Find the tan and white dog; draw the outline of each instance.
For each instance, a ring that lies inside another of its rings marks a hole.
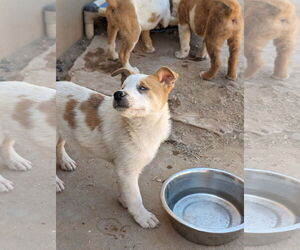
[[[163,27],[167,27],[171,18],[170,4],[168,0],[154,0],[150,1],[138,0],[105,0],[108,2],[108,6],[106,10],[106,16],[108,23],[107,29],[108,35],[108,41],[107,50],[109,58],[115,60],[120,59],[122,66],[132,72],[139,73],[138,69],[130,65],[129,61],[131,53],[138,41],[140,36],[141,35],[145,48],[145,53],[151,53],[155,51],[150,36],[150,30],[155,28],[160,22]],[[116,51],[115,41],[118,32],[120,32],[122,42],[119,54]]]
[[[56,91],[52,89],[38,86],[22,82],[18,82],[0,82],[0,154],[1,162],[11,170],[26,171],[32,168],[32,163],[18,154],[14,147],[15,142],[21,145],[26,141],[45,148],[53,148],[55,145],[56,125],[55,104],[55,97]],[[13,183],[0,175],[0,192],[7,192],[13,189]]]
[[[64,170],[74,170],[76,166],[74,161],[69,157],[64,148],[65,141],[69,138],[85,148],[87,148],[97,157],[104,159],[113,163],[117,174],[120,187],[120,201],[124,207],[127,207],[137,223],[144,228],[155,228],[159,223],[158,219],[144,207],[138,183],[139,176],[144,167],[150,163],[155,156],[160,145],[169,135],[171,127],[168,103],[168,96],[178,77],[177,73],[166,67],[162,67],[152,75],[132,74],[126,69],[118,69],[113,75],[122,74],[122,82],[121,89],[114,93],[113,97],[103,95],[94,91],[69,82],[57,82],[57,91],[58,133],[60,137],[57,146],[57,161]]]
[[[207,52],[211,61],[211,65],[208,71],[199,73],[201,78],[208,80],[214,77],[218,71],[221,65],[220,52],[222,46],[227,39],[229,48],[228,70],[226,77],[229,79],[233,80],[237,78],[238,57],[242,35],[243,27],[243,21],[240,4],[237,0],[173,0],[173,13],[177,15],[179,24],[178,27],[180,42],[180,50],[175,53],[176,57],[181,59],[186,57],[189,55],[190,47],[190,30],[200,37],[204,39],[204,45],[202,49],[201,57],[205,60]]]
[[[295,5],[290,0],[245,0],[245,31],[244,35],[245,45],[244,43],[245,56],[247,60],[247,67],[245,70],[244,75],[245,79],[249,79],[259,71],[263,65],[263,61],[262,52],[267,43],[272,40],[277,52],[274,64],[274,69],[272,77],[276,79],[283,80],[289,78],[289,68],[290,58],[294,50],[300,25],[300,22]]]

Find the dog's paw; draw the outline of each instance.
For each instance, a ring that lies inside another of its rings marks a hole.
[[[13,190],[14,186],[13,188],[13,183],[10,181],[6,179],[0,175],[0,192],[8,192],[12,190]]]
[[[17,154],[13,154],[7,161],[7,165],[9,169],[17,171],[26,171],[31,169],[32,167],[32,163],[29,161],[25,159]]]
[[[64,155],[61,161],[60,162],[60,166],[62,170],[67,171],[74,171],[77,167],[77,165],[75,161],[71,159],[68,155]]]
[[[213,77],[208,74],[209,73],[205,71],[201,71],[203,72],[200,72],[200,78],[204,80],[211,80]]]
[[[124,201],[122,197],[120,195],[118,198],[119,203],[121,204],[123,208],[127,209],[128,208],[126,203]]]
[[[115,61],[119,59],[119,56],[117,52],[113,51],[114,52],[108,51],[107,53],[108,59]]]
[[[58,193],[64,191],[64,182],[56,176],[56,192]]]
[[[179,59],[183,59],[187,57],[188,55],[188,53],[183,53],[180,51],[176,51],[175,53],[175,57]]]
[[[276,80],[278,80],[283,81],[288,79],[289,77],[289,75],[279,76],[278,76],[274,74],[271,76],[271,77]]]
[[[135,222],[136,221],[141,227],[146,228],[155,228],[159,226],[160,224],[159,220],[157,219],[155,215],[146,210],[142,211],[144,212],[134,215]]]
[[[155,48],[153,47],[149,48],[145,48],[144,51],[146,53],[150,54],[155,52]]]
[[[237,79],[237,75],[233,76],[226,75],[225,78],[231,81],[235,81]]]

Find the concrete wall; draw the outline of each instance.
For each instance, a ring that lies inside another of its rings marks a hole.
[[[90,0],[57,0],[57,56],[61,55],[71,46],[78,40],[83,36],[84,29],[83,28],[83,19],[82,12],[83,6],[87,3],[92,1]]]
[[[44,34],[43,7],[48,4],[49,4],[55,1],[53,0],[0,0],[0,29],[1,33],[0,44],[0,59],[9,55],[16,51],[18,49],[43,36]]]

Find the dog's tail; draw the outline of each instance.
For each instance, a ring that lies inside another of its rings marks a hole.
[[[234,18],[241,14],[241,7],[237,0],[216,0],[212,3],[215,5],[215,11],[219,14],[217,15],[230,18]]]
[[[117,0],[106,0],[106,1],[110,7],[115,8],[117,8],[119,3],[119,1]]]

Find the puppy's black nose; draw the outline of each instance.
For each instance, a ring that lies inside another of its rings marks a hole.
[[[116,91],[114,94],[114,99],[117,101],[121,100],[122,98],[126,96],[126,92],[122,91]]]

